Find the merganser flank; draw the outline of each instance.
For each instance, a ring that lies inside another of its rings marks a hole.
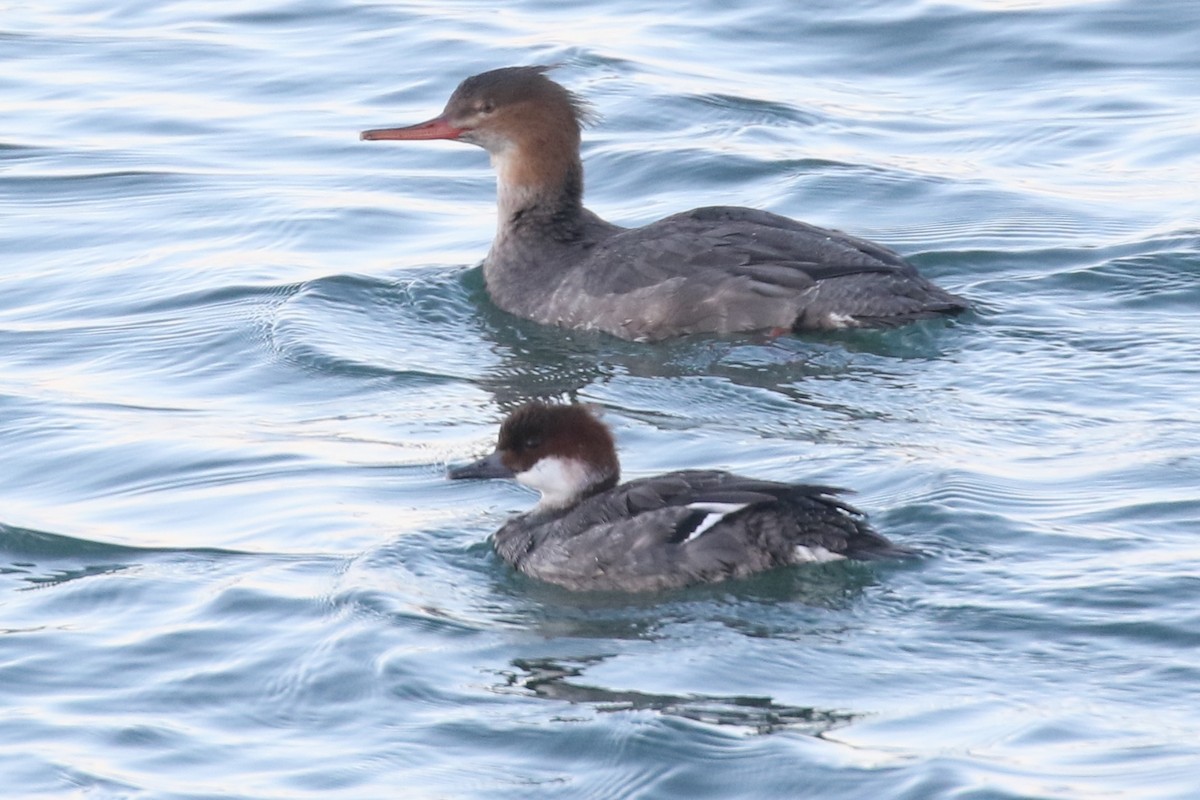
[[[581,123],[587,116],[584,104],[574,94],[545,76],[545,66],[500,68],[465,79],[453,93],[441,115],[418,125],[364,131],[363,140],[459,140],[486,148],[498,176],[498,230],[482,267],[489,295],[502,310],[540,323],[574,329],[599,330],[628,340],[649,341],[696,333],[727,333],[768,329],[801,331],[894,326],[925,318],[957,314],[968,308],[967,302],[926,280],[898,254],[872,242],[763,211],[738,207],[707,207],[677,214],[639,228],[626,229],[605,221],[582,205],[583,171],[580,156]]]
[[[509,520],[493,535],[493,546],[502,559],[529,576],[574,590],[655,591],[746,576],[780,566],[837,560],[913,556],[871,529],[862,513],[837,497],[845,490],[819,485],[793,484],[750,478],[715,470],[683,470],[619,484],[619,465],[611,432],[588,406],[531,403],[511,413],[501,426],[495,452],[472,464],[448,471],[448,478],[511,478],[542,493],[536,508]]]

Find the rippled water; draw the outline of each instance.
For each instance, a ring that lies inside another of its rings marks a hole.
[[[115,798],[452,797],[1190,798],[1200,785],[1200,191],[1200,8],[1176,2],[901,2],[725,4],[565,3],[105,3],[56,0],[7,6],[0,18],[0,255],[0,783],[6,796]],[[625,225],[714,202],[759,206],[894,245],[943,286],[974,299],[976,312],[956,322],[840,336],[707,338],[650,346],[536,328],[489,306],[477,267],[493,230],[493,180],[482,151],[446,143],[361,143],[358,130],[431,117],[463,76],[499,65],[549,62],[603,117],[585,139],[589,205]],[[629,476],[700,465],[850,486],[882,532],[925,555],[912,563],[828,565],[654,597],[575,596],[514,575],[491,554],[485,535],[532,499],[515,485],[445,482],[444,466],[486,450],[504,410],[530,397],[578,397],[607,407]]]

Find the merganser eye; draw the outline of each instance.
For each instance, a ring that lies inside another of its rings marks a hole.
[[[494,110],[494,104],[490,101],[484,101],[479,108],[480,113],[487,114],[491,114]]]

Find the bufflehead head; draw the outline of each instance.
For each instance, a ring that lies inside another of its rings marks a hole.
[[[526,404],[510,414],[501,426],[495,451],[477,462],[447,472],[451,479],[482,478],[511,478],[542,493],[538,509],[547,510],[568,507],[589,496],[616,486],[620,471],[613,438],[608,428],[598,417],[598,411],[589,405],[551,405],[535,401]]]

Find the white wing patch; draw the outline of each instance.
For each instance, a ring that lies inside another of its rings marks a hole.
[[[827,322],[832,328],[839,329],[843,329],[851,327],[857,327],[859,323],[852,315],[834,312],[830,312],[827,316]]]
[[[795,545],[794,552],[795,563],[821,563],[834,561],[845,560],[846,557],[820,546],[813,546]]]
[[[722,520],[726,516],[746,508],[749,503],[736,503],[696,502],[687,505],[686,507],[693,510],[710,512],[697,527],[683,541],[690,541],[698,537]]]

